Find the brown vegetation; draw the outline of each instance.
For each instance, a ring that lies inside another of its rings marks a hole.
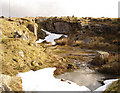
[[[111,54],[110,53],[109,57],[105,57],[104,59],[100,57],[102,56],[98,55],[90,62],[90,63],[95,66],[95,69],[100,72],[103,73],[109,74],[113,74],[120,75],[120,68],[119,70],[120,66],[120,54],[113,54],[115,55]]]

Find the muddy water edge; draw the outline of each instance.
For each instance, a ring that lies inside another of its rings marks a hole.
[[[69,80],[81,86],[85,86],[92,90],[94,90],[103,85],[104,85],[103,81],[107,79],[111,79],[116,78],[116,76],[104,74],[102,74],[92,69],[90,69],[91,64],[90,66],[89,62],[96,56],[96,51],[92,50],[88,50],[82,49],[76,47],[72,48],[74,47],[70,48],[72,47],[58,47],[60,50],[57,54],[61,56],[62,57],[70,59],[68,60],[71,61],[72,65],[70,66],[74,66],[77,67],[77,68],[71,71],[67,72],[64,73],[56,76],[56,78],[63,80]],[[72,67],[68,66],[67,70],[68,69],[72,69]]]

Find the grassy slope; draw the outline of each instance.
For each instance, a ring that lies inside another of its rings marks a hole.
[[[2,59],[2,71],[0,71],[0,73],[6,74],[9,75],[15,75],[19,72],[25,72],[31,70],[38,70],[42,68],[49,67],[57,67],[57,70],[61,70],[60,73],[55,73],[57,74],[64,73],[62,72],[67,71],[68,62],[63,58],[59,56],[57,56],[54,52],[53,54],[54,47],[45,46],[44,44],[37,44],[36,46],[35,41],[36,39],[33,33],[29,31],[26,24],[30,24],[33,22],[25,21],[24,24],[19,24],[19,20],[22,20],[19,18],[14,18],[14,21],[8,21],[8,19],[1,19],[2,25],[1,24],[2,32],[2,38],[0,40],[1,40],[0,45],[2,45],[2,49],[1,53]],[[14,38],[15,31],[18,31],[22,33],[23,35],[23,31],[27,31],[29,33],[30,39],[31,40],[23,40],[20,38]],[[23,57],[21,57],[19,53],[21,51],[23,52],[21,53],[25,56]]]

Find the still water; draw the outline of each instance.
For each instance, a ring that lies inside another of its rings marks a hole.
[[[80,69],[75,70],[72,72],[67,72],[63,74],[56,76],[56,78],[61,79],[62,78],[66,80],[69,80],[81,86],[85,86],[92,90],[94,90],[103,85],[98,81],[102,81],[105,77],[110,77],[106,75],[104,75],[99,73],[94,71],[95,70],[88,69],[90,68],[86,65],[88,64],[84,62],[80,64],[78,65],[80,65]]]

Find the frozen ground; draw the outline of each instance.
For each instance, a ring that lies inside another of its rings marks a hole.
[[[57,79],[53,76],[53,72],[54,72],[56,68],[46,68],[36,71],[32,71],[32,70],[28,72],[22,73],[20,73],[16,76],[20,76],[22,78],[22,82],[23,90],[26,91],[92,91],[89,89],[85,86],[80,86],[75,83],[72,82],[67,80],[65,81],[61,81],[61,79]],[[118,79],[112,79],[110,80],[106,80],[104,81],[105,85],[100,87],[95,90],[96,91],[103,91],[113,82],[117,80]],[[68,83],[70,82],[71,84]]]
[[[20,76],[22,78],[22,82],[23,90],[26,91],[90,91],[88,88],[84,86],[80,86],[70,81],[61,81],[61,79],[56,79],[53,75],[53,73],[56,68],[44,68],[46,69],[42,69],[37,71],[31,71],[23,73],[19,73],[18,76]],[[67,83],[69,82],[72,84]]]

